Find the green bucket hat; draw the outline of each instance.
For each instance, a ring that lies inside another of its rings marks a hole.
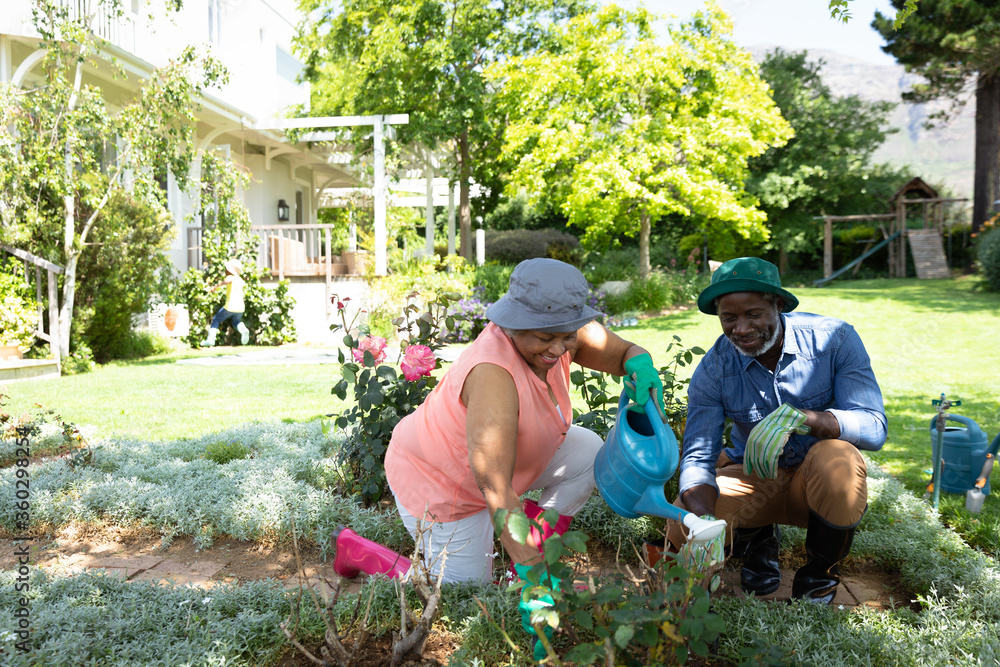
[[[744,257],[730,260],[724,263],[713,273],[710,285],[702,291],[698,298],[698,307],[701,312],[712,315],[717,315],[717,309],[714,303],[715,299],[724,295],[737,292],[764,292],[777,294],[783,297],[785,304],[782,312],[790,312],[797,307],[798,301],[796,297],[781,287],[778,269],[774,264],[758,258]]]

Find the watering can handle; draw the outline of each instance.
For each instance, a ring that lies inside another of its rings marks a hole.
[[[977,423],[973,420],[964,416],[945,413],[943,416],[946,421],[952,421],[957,422],[965,426],[969,431],[969,437],[974,437],[974,434],[980,434],[981,430]],[[937,417],[934,418],[936,421]]]
[[[654,428],[663,427],[667,422],[667,415],[661,410],[655,395],[655,389],[650,389],[649,398],[643,406],[649,419]],[[618,408],[619,412],[625,410],[629,402],[628,393],[624,390],[621,394]],[[634,382],[627,379],[623,382],[632,387],[634,392]],[[660,435],[659,431],[656,435]]]

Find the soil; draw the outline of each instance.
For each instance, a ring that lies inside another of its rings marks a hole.
[[[289,542],[271,544],[249,543],[231,539],[217,539],[210,548],[198,551],[190,537],[178,537],[165,549],[159,535],[149,530],[130,530],[113,527],[100,529],[69,527],[49,536],[35,540],[31,547],[31,564],[57,573],[67,564],[88,557],[137,559],[150,556],[163,557],[183,563],[211,561],[226,565],[211,577],[212,582],[238,582],[271,578],[294,585],[299,570],[293,545]],[[886,570],[869,559],[850,556],[841,564],[841,574],[852,582],[852,590],[863,590],[867,599],[861,604],[883,610],[911,604],[914,597],[903,585],[896,573]],[[627,573],[626,566],[639,573],[637,554],[618,553],[602,545],[594,545],[589,555],[577,561],[578,581]],[[409,667],[420,667],[445,664],[461,642],[461,636],[435,629],[425,645],[423,660],[404,663]],[[360,667],[381,667],[389,665],[393,639],[387,635],[366,640],[356,664]],[[318,547],[300,544],[299,557],[305,573],[336,579],[331,561],[322,561]],[[781,568],[786,579],[805,561],[804,547],[800,546],[781,552]],[[739,562],[726,564],[722,586],[716,595],[738,594]],[[290,651],[280,663],[280,667],[302,667],[313,664],[303,656]],[[0,554],[10,554],[14,551],[9,539],[0,539]],[[710,661],[696,664],[706,667],[724,664]],[[0,568],[10,568],[11,564],[0,558]],[[356,580],[348,589],[361,587]],[[318,656],[318,646],[308,647]]]

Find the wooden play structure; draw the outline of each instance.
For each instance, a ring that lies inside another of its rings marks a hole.
[[[943,248],[942,237],[945,204],[968,201],[964,198],[941,198],[937,191],[919,178],[913,178],[894,194],[889,203],[890,213],[837,216],[824,215],[824,243],[823,278],[814,282],[815,285],[823,285],[850,270],[856,273],[863,261],[882,248],[888,246],[889,277],[905,277],[907,273],[907,240],[919,279],[947,278],[951,276]],[[836,222],[878,222],[883,236],[882,241],[870,240],[861,255],[835,271],[833,267],[833,226]],[[922,206],[922,229],[908,229],[908,211],[910,206]]]

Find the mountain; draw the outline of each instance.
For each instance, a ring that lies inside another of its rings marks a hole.
[[[904,103],[900,95],[921,78],[907,73],[901,65],[879,65],[834,51],[818,49],[807,53],[810,61],[823,61],[822,77],[833,93],[838,96],[857,95],[863,99],[895,102],[899,104],[890,117],[890,125],[899,131],[890,135],[874,157],[874,161],[910,166],[915,174],[936,187],[944,184],[946,192],[941,194],[957,197],[971,197],[973,187],[975,99],[969,99],[960,114],[946,124],[937,123],[934,129],[928,130],[923,126],[930,115],[949,106],[947,101],[915,105]],[[758,45],[748,48],[756,60],[760,61],[775,46]]]

